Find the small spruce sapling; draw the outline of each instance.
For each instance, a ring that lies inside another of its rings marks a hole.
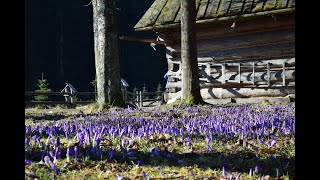
[[[37,85],[39,89],[35,90],[35,92],[51,92],[51,89],[49,87],[49,82],[48,84],[47,79],[44,79],[42,75],[42,79],[38,79],[38,83]],[[35,100],[38,101],[45,101],[49,99],[49,97],[45,95],[37,95],[39,96],[35,96]]]

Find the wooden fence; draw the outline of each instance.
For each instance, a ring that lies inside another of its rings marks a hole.
[[[94,101],[78,101],[76,100],[76,96],[80,95],[85,96],[92,95],[96,96],[96,92],[43,92],[38,92],[28,91],[30,92],[25,92],[25,96],[37,96],[41,95],[50,96],[61,96],[65,98],[65,100],[63,101],[25,101],[25,104],[28,105],[44,104],[47,105],[62,104],[66,105],[81,104],[87,104],[96,102]],[[158,97],[156,92],[144,92],[140,91],[132,92],[126,91],[124,94],[124,98],[125,102],[131,104],[136,107],[146,107],[150,106],[155,103],[161,101],[161,97],[162,96]],[[145,105],[144,102],[148,102]],[[149,98],[149,97],[153,97],[154,98]]]

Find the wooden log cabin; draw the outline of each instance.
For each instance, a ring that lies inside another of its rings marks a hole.
[[[295,93],[295,0],[196,0],[197,15],[196,28],[198,65],[199,67],[201,95],[205,99],[241,98],[258,97],[283,97]],[[180,36],[181,26],[180,22],[181,18],[180,0],[156,0],[137,23],[134,27],[136,31],[152,31],[158,34],[160,41],[157,43],[166,45],[166,55],[168,66],[169,86],[170,92],[168,95],[168,99],[177,98],[181,95],[181,46]]]

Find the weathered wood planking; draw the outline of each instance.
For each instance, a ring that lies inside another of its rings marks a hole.
[[[267,0],[264,6],[264,10],[270,10],[278,8],[276,6],[276,1],[278,0]]]
[[[216,14],[219,3],[221,0],[210,0],[208,3],[207,12],[206,10],[205,18],[207,18],[214,17]]]
[[[266,59],[270,57],[274,57],[289,56],[293,54],[295,54],[295,44],[293,43],[287,43],[285,44],[269,45],[244,48],[218,51],[214,51],[198,52],[198,57],[215,57],[215,59],[220,61],[227,60],[241,60],[248,59],[250,60],[255,59],[259,59],[263,58]],[[179,57],[178,53],[176,57]]]
[[[288,29],[290,30],[284,29],[286,30],[278,30],[256,33],[248,34],[240,36],[225,37],[221,37],[206,39],[202,39],[197,41],[197,46],[198,52],[205,51],[217,51],[223,49],[235,49],[241,47],[249,47],[254,45],[267,44],[274,42],[281,42],[289,40],[295,41],[295,33],[294,29]],[[180,46],[181,45],[177,44],[178,45],[173,47],[177,53],[181,52],[180,50]]]
[[[252,12],[258,12],[263,10],[263,7],[265,0],[254,0],[253,5]]]
[[[180,11],[181,7],[181,3],[179,7],[178,14],[177,13],[176,17],[174,21],[174,23],[180,23],[181,21],[181,9]]]
[[[197,40],[201,39],[205,39],[213,37],[231,36],[238,35],[246,34],[254,32],[262,32],[271,30],[276,29],[280,29],[278,30],[284,29],[295,28],[294,14],[285,14],[281,18],[277,18],[277,24],[272,16],[257,19],[253,19],[244,21],[237,20],[236,24],[236,28],[233,29],[230,27],[233,21],[228,22],[214,25],[210,25],[202,27],[197,26],[197,35],[196,33]],[[180,44],[180,29],[177,31],[172,30],[169,32],[160,32],[160,34],[172,34],[172,38],[170,40],[176,43]]]
[[[174,23],[180,23],[181,21],[181,9],[180,7],[177,15],[174,21]],[[196,8],[197,10],[200,4],[201,4],[201,0],[196,0]]]
[[[231,0],[221,0],[219,7],[219,9],[217,11],[217,15],[220,16],[226,15],[228,12],[229,7],[231,2]]]
[[[250,47],[243,47],[236,49],[231,47],[230,49],[219,49],[216,51],[198,51],[198,58],[213,57],[214,57],[216,61],[239,61],[248,59],[248,61],[255,60],[267,59],[272,58],[280,58],[293,57],[295,53],[295,43],[293,42],[279,42],[276,44],[271,44],[257,45],[253,45]],[[172,57],[179,61],[180,57],[180,53],[174,52],[173,54],[172,52]]]
[[[234,15],[242,13],[242,9],[244,2],[243,0],[233,0],[231,3],[230,8],[228,14],[229,15]]]
[[[288,5],[289,9],[291,7],[295,7],[295,0],[289,0]]]
[[[149,26],[154,25],[159,15],[167,2],[167,0],[155,0],[153,4],[151,6],[147,11],[145,14],[134,27],[134,28],[145,27]]]
[[[172,23],[174,20],[177,14],[181,4],[181,1],[179,0],[170,0],[172,1],[168,1],[158,19],[160,25],[161,24],[165,24]]]
[[[198,53],[198,58],[214,57],[215,61],[218,62],[220,61],[231,62],[235,61],[240,62],[244,62],[244,61],[248,62],[254,60],[268,59],[275,58],[273,59],[285,58],[294,57],[295,53],[295,46],[292,42],[292,44],[277,45],[276,48],[274,45],[261,47],[256,47],[246,48],[229,51],[215,52],[204,52]],[[180,55],[179,53],[175,53],[173,61],[179,61],[180,59]]]
[[[203,19],[205,16],[206,11],[208,4],[209,0],[202,0],[197,13],[197,19]]]
[[[279,87],[274,89],[270,88],[255,88],[249,87],[247,88],[201,88],[200,92],[203,99],[218,99],[233,98],[254,97],[284,97],[290,94],[295,94],[295,90],[294,87],[290,88]],[[168,99],[176,98],[181,97],[181,91],[174,93],[169,93],[168,95]]]
[[[243,8],[243,12],[246,13],[251,12],[252,4],[253,6],[253,0],[246,0]]]
[[[288,7],[287,6],[287,1],[289,0],[278,0],[277,9],[284,8]]]

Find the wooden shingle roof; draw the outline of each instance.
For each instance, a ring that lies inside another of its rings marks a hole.
[[[295,8],[295,0],[196,0],[197,12],[197,23],[208,20],[212,21],[217,20],[223,20],[231,17],[248,16],[256,16],[268,14],[273,14],[290,12],[294,12]],[[167,25],[175,24],[179,24],[181,19],[180,0],[155,0],[151,6],[143,16],[134,27],[137,30],[150,30],[159,27],[164,27]]]

